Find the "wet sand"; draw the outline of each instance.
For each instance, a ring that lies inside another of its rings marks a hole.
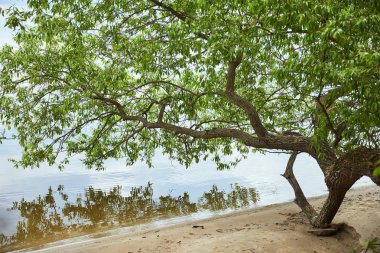
[[[353,247],[359,243],[375,237],[380,237],[380,188],[374,186],[350,190],[333,223],[345,222],[351,227],[331,237],[318,237],[307,232],[311,227],[301,213],[299,208],[293,203],[278,204],[260,208],[245,210],[194,222],[186,222],[181,224],[129,233],[119,234],[103,237],[104,234],[93,235],[92,239],[35,250],[34,252],[91,252],[95,253],[102,252],[123,252],[127,253],[152,252],[291,252],[310,252],[314,253],[333,252],[352,252]],[[322,196],[311,199],[312,206],[319,208],[326,196]]]

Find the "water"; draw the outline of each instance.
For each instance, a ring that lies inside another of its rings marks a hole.
[[[138,223],[155,222],[177,216],[197,214],[197,218],[209,217],[221,210],[234,210],[238,208],[268,205],[293,200],[293,191],[285,179],[281,176],[287,163],[288,155],[282,154],[252,154],[235,168],[224,171],[216,171],[215,166],[212,162],[204,162],[194,165],[187,169],[158,153],[154,161],[155,168],[148,168],[143,162],[127,168],[122,161],[108,161],[106,171],[98,171],[86,170],[76,159],[62,172],[55,167],[46,166],[31,170],[14,169],[7,159],[19,157],[20,149],[15,142],[8,142],[0,146],[0,234],[5,238],[17,235],[18,240],[15,248],[20,247],[20,242],[26,241],[26,234],[43,237],[43,240],[32,239],[37,244],[70,236],[61,233],[69,228],[72,236],[120,226],[131,226]],[[313,159],[306,155],[300,155],[296,161],[294,171],[306,195],[313,196],[324,194],[327,190],[324,184],[322,173]],[[61,235],[57,237],[46,236],[52,231]],[[369,184],[369,180],[361,180],[356,185]],[[141,190],[150,187],[149,194],[142,194]],[[130,194],[141,186],[140,193]],[[131,211],[129,206],[141,206]],[[67,210],[71,210],[71,215],[64,215]],[[23,223],[23,235],[19,233]],[[34,218],[29,214],[36,211]],[[35,221],[40,224],[31,226]],[[134,215],[126,217],[128,212]],[[21,218],[20,209],[24,212]],[[56,223],[63,223],[57,227]],[[28,247],[27,243],[21,247]],[[118,203],[114,202],[117,197]]]

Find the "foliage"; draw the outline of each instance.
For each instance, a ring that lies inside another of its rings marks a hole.
[[[360,245],[354,248],[353,251],[354,253],[359,252],[370,253],[370,252],[374,253],[378,252],[380,244],[380,242],[376,236],[375,238],[374,238],[370,240],[364,245]]]
[[[225,162],[221,157],[239,152],[243,159],[251,146],[257,150],[270,149],[301,151],[316,156],[310,148],[301,145],[310,142],[321,157],[321,143],[327,143],[337,155],[359,147],[378,148],[380,143],[380,96],[380,40],[380,9],[378,1],[345,0],[337,1],[266,1],[211,1],[147,0],[143,1],[29,0],[27,9],[23,10],[12,7],[5,10],[6,26],[14,30],[16,46],[6,45],[0,50],[1,82],[0,119],[3,125],[17,129],[17,137],[23,149],[23,156],[17,164],[22,167],[39,166],[41,162],[56,163],[60,153],[65,153],[65,159],[61,160],[60,169],[68,162],[66,158],[80,153],[85,165],[102,170],[104,160],[111,157],[126,159],[129,165],[140,159],[149,164],[157,148],[187,166],[211,156],[221,170],[239,161]],[[295,133],[306,138],[289,138]]]
[[[374,176],[380,176],[380,160],[378,160],[375,164],[376,166],[373,173]]]

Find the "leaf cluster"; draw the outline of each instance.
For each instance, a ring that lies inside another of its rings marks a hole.
[[[360,146],[378,149],[380,142],[379,67],[380,61],[379,46],[380,16],[377,1],[347,1],[178,1],[76,1],[72,0],[56,1],[29,0],[25,11],[14,7],[4,10],[7,21],[6,26],[14,30],[17,47],[6,45],[0,51],[0,81],[1,85],[0,120],[2,124],[17,130],[16,136],[23,148],[23,156],[17,164],[22,167],[39,166],[43,161],[52,164],[61,161],[61,169],[69,161],[65,158],[78,154],[89,168],[103,169],[104,160],[111,158],[126,158],[128,165],[140,159],[151,165],[155,150],[159,147],[172,158],[187,166],[211,156],[221,170],[237,163],[222,161],[221,157],[240,153],[244,156],[249,152],[244,142],[231,138],[195,138],[172,129],[178,127],[198,131],[211,131],[215,129],[236,129],[256,137],[245,111],[227,99],[224,95],[228,65],[238,53],[244,56],[235,78],[235,92],[253,105],[268,133],[276,135],[292,132],[310,138],[316,149],[323,143],[328,143],[339,154]],[[163,123],[170,127],[148,127],[148,123]],[[66,154],[63,159],[58,158],[61,153]]]

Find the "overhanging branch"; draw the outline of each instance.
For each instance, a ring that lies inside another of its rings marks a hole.
[[[186,135],[195,138],[203,139],[226,138],[232,138],[241,142],[250,147],[262,149],[269,149],[293,151],[304,152],[316,157],[318,156],[312,147],[310,138],[299,136],[294,136],[274,135],[268,134],[264,135],[260,135],[256,133],[259,137],[258,138],[251,134],[241,130],[230,128],[216,128],[205,130],[194,129],[190,127],[184,127],[164,122],[162,119],[164,113],[164,109],[162,106],[158,116],[158,120],[154,122],[149,121],[146,117],[128,114],[123,105],[118,101],[105,96],[102,94],[96,93],[92,98],[100,101],[108,105],[116,107],[117,114],[123,121],[129,121],[140,122],[144,128],[153,129],[163,129],[179,135]],[[244,105],[251,104],[248,102],[243,100]],[[232,99],[234,99],[237,95],[232,94]],[[260,120],[258,124],[262,124]],[[254,117],[251,121],[255,119]]]

